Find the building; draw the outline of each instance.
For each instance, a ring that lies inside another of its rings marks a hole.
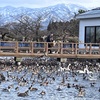
[[[80,20],[79,27],[79,41],[82,43],[100,43],[100,8],[95,8],[97,9],[93,9],[84,13],[77,15],[76,18]],[[81,44],[82,48],[84,45],[82,46]]]

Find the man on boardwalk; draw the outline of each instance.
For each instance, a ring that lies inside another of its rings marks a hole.
[[[47,41],[45,42],[49,42],[48,44],[48,48],[51,48],[53,45],[53,43],[49,43],[52,42],[53,42],[53,34],[51,34],[47,36]],[[48,49],[50,53],[52,53],[51,49]]]

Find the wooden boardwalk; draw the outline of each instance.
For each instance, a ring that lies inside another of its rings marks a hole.
[[[26,42],[18,41],[20,42],[16,41],[0,41],[0,56],[7,56],[22,57],[36,57],[45,56],[43,55],[50,57],[65,58],[100,58],[100,43],[64,43],[60,42],[54,43],[53,47],[52,48],[48,48],[48,43],[46,42]],[[52,54],[49,53],[49,50],[53,51],[52,52]],[[52,42],[51,44],[53,44]]]

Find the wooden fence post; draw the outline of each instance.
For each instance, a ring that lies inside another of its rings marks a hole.
[[[16,40],[16,53],[18,53],[18,42]]]

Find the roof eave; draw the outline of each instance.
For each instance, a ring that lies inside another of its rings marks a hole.
[[[83,14],[85,15],[80,15],[76,16],[76,19],[86,19],[93,18],[91,19],[96,18],[100,18],[100,14],[95,14],[87,15]]]

